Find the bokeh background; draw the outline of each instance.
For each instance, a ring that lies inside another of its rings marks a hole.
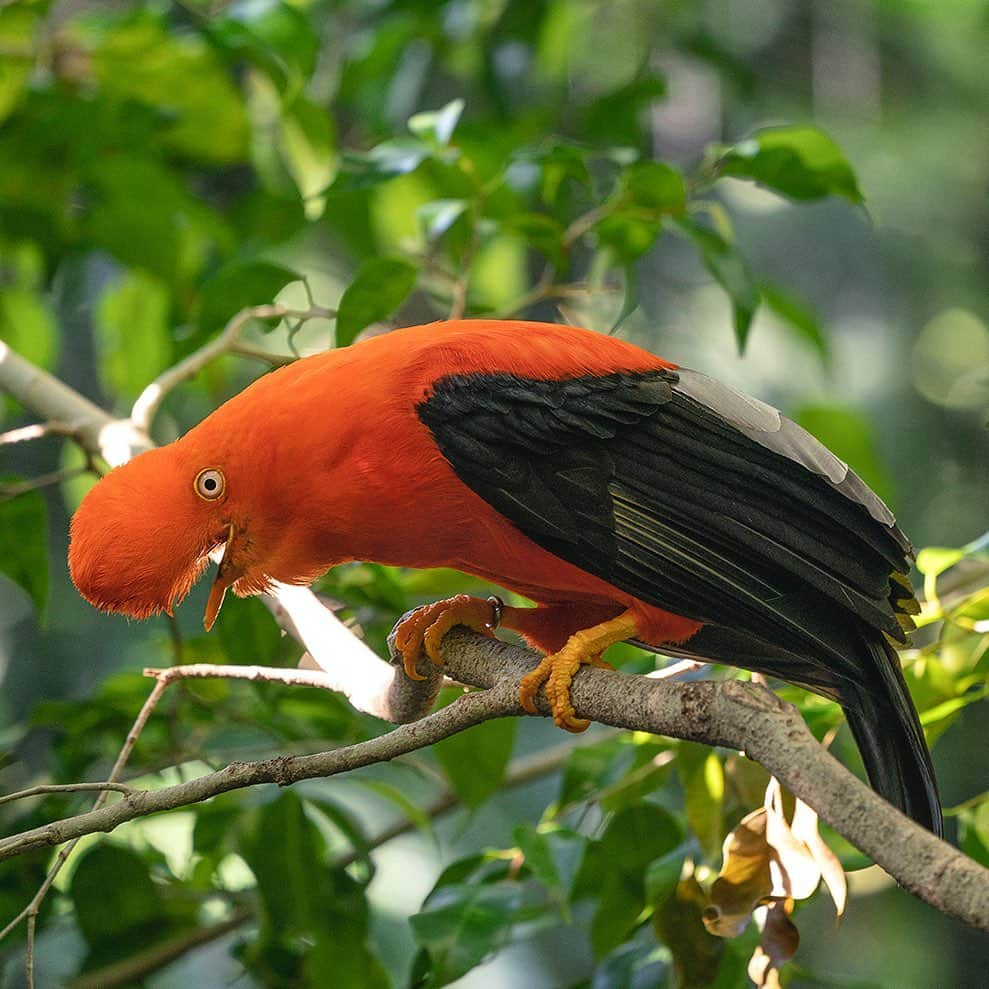
[[[214,335],[240,307],[274,300],[335,307],[358,272],[379,257],[401,258],[391,311],[366,306],[372,330],[442,317],[456,304],[457,273],[469,269],[465,311],[573,321],[626,336],[680,363],[701,368],[783,408],[846,457],[887,500],[918,547],[965,547],[989,528],[989,126],[989,6],[975,0],[670,0],[498,0],[243,3],[3,3],[0,7],[0,340],[106,408],[124,415],[145,384]],[[4,791],[43,778],[99,778],[146,690],[133,671],[171,659],[175,637],[163,623],[132,624],[98,615],[76,596],[65,569],[68,517],[92,479],[73,443],[49,439],[0,447],[0,475],[21,480],[62,471],[65,481],[2,505],[7,575],[28,560],[34,577],[0,580],[0,773]],[[986,943],[897,891],[872,869],[854,878],[850,920],[835,930],[822,896],[799,913],[803,943],[791,985],[982,986],[989,961]],[[216,695],[180,692],[138,759],[142,768],[178,763],[170,779],[213,761],[283,750],[313,737],[343,740],[376,731],[338,702],[217,689]],[[407,925],[443,865],[481,847],[511,848],[516,823],[537,821],[560,784],[549,776],[438,822],[438,842],[419,832],[382,846],[370,892],[372,946],[396,985],[403,985],[415,947]],[[814,125],[831,136],[851,164],[862,194],[787,198],[745,179],[711,179],[712,149],[780,125]],[[956,706],[930,721],[946,808],[987,790],[986,703],[969,703],[986,678],[986,615],[916,662],[946,665]],[[715,278],[698,243],[674,222],[595,224],[561,247],[561,236],[609,197],[632,160],[659,160],[683,173],[692,214],[731,245],[734,269]],[[466,987],[592,985],[593,954],[577,921],[521,938],[459,983]],[[378,644],[404,606],[464,585],[453,578],[348,566],[324,583]],[[200,636],[201,589],[178,615],[186,656],[294,661],[258,606],[235,601],[214,638]],[[236,930],[147,978],[147,986],[280,984],[289,978],[242,948],[246,971],[229,954],[245,933]],[[172,439],[261,372],[263,364],[227,355],[171,395],[153,427],[156,441]],[[93,929],[73,924],[69,871],[39,943],[40,985],[120,955],[95,951]],[[135,827],[129,840],[165,885],[194,872],[191,813]],[[314,319],[301,326],[254,324],[246,339],[281,353],[314,351],[334,343],[334,321]],[[371,826],[395,810],[342,783],[333,797]],[[519,725],[517,755],[561,742],[547,725]],[[38,863],[11,877],[0,925],[29,894]],[[961,835],[969,852],[986,853],[989,820],[972,812]],[[951,692],[937,672],[920,670],[915,683],[931,709]],[[228,854],[229,889],[253,890],[247,855]],[[0,408],[0,432],[38,419],[9,399]],[[9,943],[4,985],[20,985],[22,942]],[[529,297],[550,265],[570,292]],[[740,348],[738,308],[747,296],[761,301]],[[627,983],[597,980],[593,985],[663,984],[662,965]],[[426,801],[430,780],[396,781]],[[66,812],[76,804],[47,805],[29,813]],[[936,642],[935,625],[917,643]]]

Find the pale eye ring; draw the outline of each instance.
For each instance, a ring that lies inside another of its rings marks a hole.
[[[216,468],[207,468],[197,474],[194,483],[195,493],[201,498],[208,501],[215,501],[225,494],[226,481],[222,471]]]

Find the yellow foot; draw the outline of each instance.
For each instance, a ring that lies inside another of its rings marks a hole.
[[[537,667],[523,678],[520,687],[520,703],[530,714],[538,714],[535,698],[543,684],[555,723],[563,729],[577,733],[585,730],[591,722],[576,716],[570,693],[573,677],[583,664],[609,669],[613,668],[601,658],[603,652],[611,645],[632,637],[639,632],[632,612],[626,612],[613,619],[573,634],[559,651],[544,658]]]
[[[417,609],[396,628],[394,641],[396,650],[401,654],[405,671],[410,678],[417,680],[426,679],[417,670],[417,664],[425,655],[436,665],[444,665],[440,647],[444,635],[454,626],[462,625],[493,638],[501,608],[500,604],[463,594],[423,606]]]

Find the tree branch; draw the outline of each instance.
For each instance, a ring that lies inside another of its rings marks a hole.
[[[825,752],[808,731],[797,711],[764,689],[736,682],[667,683],[586,668],[574,680],[573,697],[578,715],[602,723],[742,750],[761,764],[853,844],[875,860],[906,889],[948,915],[989,932],[989,872],[899,813]],[[534,662],[531,652],[455,630],[444,641],[445,670],[460,681],[489,689],[462,697],[449,707],[379,738],[331,752],[233,764],[223,770],[177,786],[130,795],[113,804],[0,841],[0,861],[34,848],[59,845],[87,834],[111,830],[128,820],[207,799],[220,793],[265,782],[286,785],[303,779],[329,776],[411,752],[490,718],[520,714],[518,681]],[[116,420],[63,383],[29,363],[0,342],[0,384],[23,405],[50,420],[66,424],[88,450],[99,453],[111,464],[120,463],[150,441],[130,420]],[[317,663],[351,696],[390,705],[389,691],[405,689],[407,681],[380,660],[359,690],[323,643]],[[400,721],[412,716],[439,682],[438,672],[424,687],[412,689],[413,701],[404,712],[400,703],[391,713]],[[183,361],[158,388],[166,389],[199,369]],[[294,315],[280,307],[259,307],[253,314]],[[325,615],[333,616],[312,597],[300,610],[316,608]],[[237,315],[225,331],[235,337]],[[162,391],[149,402],[152,415]]]
[[[989,871],[899,813],[825,751],[809,732],[797,710],[763,688],[735,681],[674,683],[585,667],[573,681],[573,699],[578,716],[625,729],[644,731],[744,751],[820,814],[821,818],[891,874],[904,888],[946,914],[989,933]],[[176,786],[130,795],[111,805],[0,840],[0,861],[39,847],[56,845],[92,833],[110,831],[126,821],[202,801],[221,793],[262,783],[289,784],[310,778],[331,776],[412,752],[490,718],[519,715],[518,686],[522,675],[534,665],[532,652],[455,628],[443,641],[447,672],[461,681],[487,689],[466,695],[432,715],[372,740],[329,752],[228,765],[225,769]],[[543,714],[549,711],[540,697]]]
[[[142,391],[132,407],[130,421],[145,433],[149,432],[155,413],[167,394],[181,383],[194,377],[204,366],[224,353],[237,351],[243,355],[279,363],[278,355],[268,354],[258,349],[240,343],[240,338],[247,325],[254,319],[293,317],[302,320],[319,317],[329,318],[336,314],[332,310],[317,306],[301,311],[277,304],[249,307],[241,310],[230,319],[221,332],[207,343],[161,374]]]
[[[147,435],[130,421],[116,419],[57,378],[26,360],[0,341],[0,388],[8,392],[23,406],[52,421],[64,424],[88,453],[101,456],[112,466],[119,465],[151,445]]]

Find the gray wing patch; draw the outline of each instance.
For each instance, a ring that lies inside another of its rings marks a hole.
[[[889,509],[853,470],[801,427],[764,402],[738,391],[700,372],[678,367],[679,382],[677,390],[713,412],[752,441],[775,453],[786,457],[827,480],[830,485],[852,501],[864,506],[873,518],[891,528],[895,528],[895,519]]]

